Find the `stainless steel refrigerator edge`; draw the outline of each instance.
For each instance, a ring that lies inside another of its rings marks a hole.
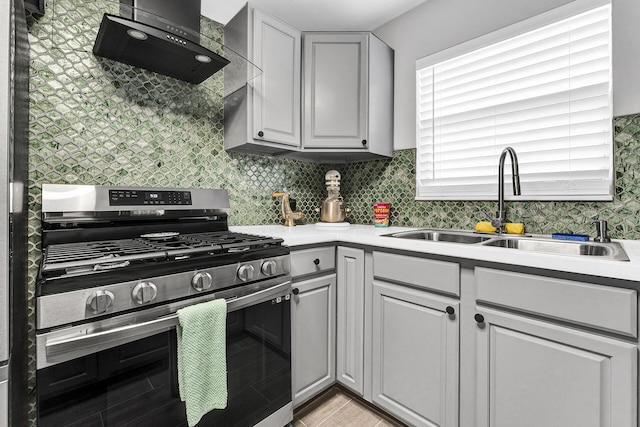
[[[7,201],[7,195],[4,189],[8,187],[8,173],[7,166],[9,140],[11,131],[10,122],[10,76],[12,63],[11,59],[10,42],[13,38],[12,34],[10,0],[0,0],[0,16],[2,20],[0,27],[4,32],[0,37],[1,42],[0,49],[0,80],[2,84],[0,88],[0,128],[2,132],[0,147],[0,209],[6,213]],[[0,426],[8,426],[8,389],[9,367],[9,326],[8,275],[8,241],[7,218],[3,213],[0,219],[0,242],[4,242],[0,246]]]
[[[29,52],[28,37],[23,0],[0,0],[0,234],[0,426],[21,426],[27,423],[27,317],[26,296],[27,289],[26,270],[26,198],[28,147],[28,96]]]

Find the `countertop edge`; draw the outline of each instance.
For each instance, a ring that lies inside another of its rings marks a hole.
[[[535,268],[605,278],[633,281],[640,281],[640,241],[630,240],[615,240],[623,245],[630,261],[620,261],[584,258],[575,256],[525,252],[502,248],[441,242],[421,241],[384,237],[385,234],[418,229],[414,227],[391,227],[387,228],[353,224],[348,227],[337,227],[333,229],[325,227],[319,228],[312,224],[292,227],[286,227],[279,225],[230,226],[230,231],[276,237],[284,239],[284,244],[294,249],[299,246],[329,243],[339,243],[363,245],[385,249],[393,249],[442,256]]]

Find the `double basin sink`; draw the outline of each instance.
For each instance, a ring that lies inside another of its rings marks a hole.
[[[487,246],[550,254],[576,256],[584,256],[596,259],[624,261],[630,261],[622,246],[616,242],[605,243],[561,240],[535,236],[481,233],[464,231],[433,229],[422,229],[395,233],[384,236],[405,239]]]

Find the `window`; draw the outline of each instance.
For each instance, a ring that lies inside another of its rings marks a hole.
[[[506,146],[513,147],[518,156],[523,200],[613,200],[613,153],[611,84],[611,4],[595,6],[592,0],[585,11],[585,1],[575,1],[566,6],[464,44],[419,60],[416,64],[417,102],[416,200],[484,200],[496,198],[499,155]],[[508,157],[504,173],[510,174]],[[508,196],[510,176],[505,178]]]

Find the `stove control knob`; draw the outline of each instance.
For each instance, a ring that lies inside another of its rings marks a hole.
[[[108,291],[102,290],[98,290],[91,295],[87,301],[87,305],[90,310],[95,314],[100,314],[108,312],[111,307],[113,303],[114,298],[114,294]]]
[[[237,272],[237,277],[244,282],[252,280],[254,277],[254,268],[252,265],[246,264],[240,266]]]
[[[212,277],[209,273],[205,272],[199,272],[192,277],[191,282],[193,288],[198,291],[202,291],[206,290],[210,288],[212,284]]]
[[[261,268],[261,272],[266,276],[271,276],[277,273],[277,265],[275,261],[273,260],[267,260],[262,264]]]
[[[156,298],[157,294],[157,289],[156,285],[150,282],[140,282],[133,288],[132,293],[132,297],[134,301],[138,304],[144,304],[148,303],[152,301]]]

